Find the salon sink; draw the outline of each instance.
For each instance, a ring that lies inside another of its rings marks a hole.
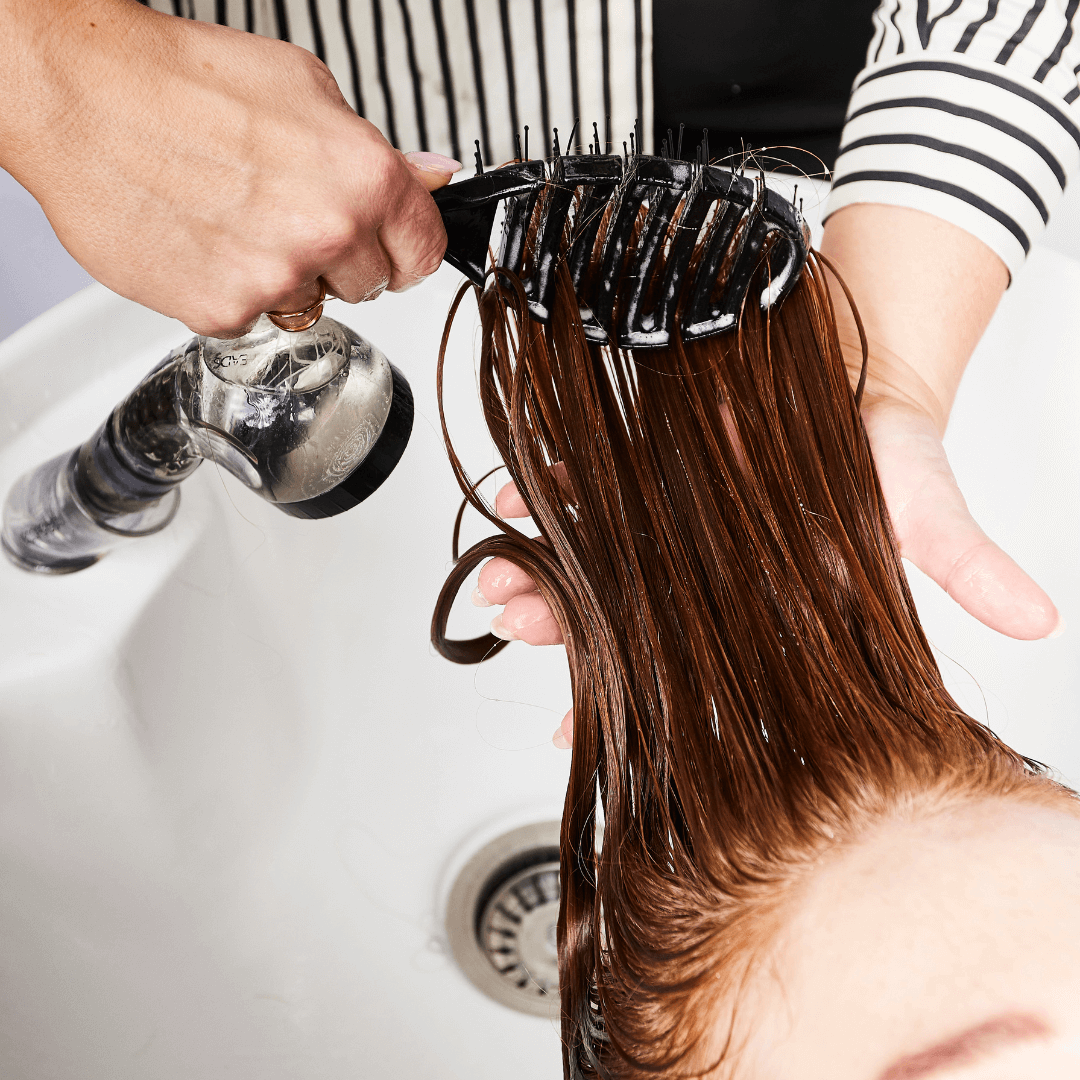
[[[473,989],[448,954],[440,909],[448,875],[478,835],[557,817],[570,759],[548,741],[570,699],[563,650],[512,646],[479,669],[450,665],[427,644],[431,608],[449,564],[451,524],[460,499],[442,448],[434,389],[435,353],[457,275],[447,267],[418,289],[355,309],[332,303],[328,312],[378,344],[412,381],[417,409],[412,441],[399,468],[370,500],[343,516],[316,523],[288,518],[208,463],[184,484],[180,513],[169,527],[72,576],[40,578],[0,560],[0,1072],[4,1080],[500,1080],[552,1080],[561,1074],[554,1021],[505,1009]],[[1053,642],[1008,642],[972,622],[915,572],[913,586],[950,683],[963,704],[1020,748],[1080,782],[1080,426],[1080,262],[1039,249],[1006,298],[961,392],[949,438],[957,474],[981,523],[1048,588],[1075,629]],[[92,285],[0,344],[0,492],[22,472],[84,438],[149,367],[188,335],[184,328]],[[448,364],[448,408],[458,447],[474,476],[495,464],[475,400],[471,316],[452,338]],[[465,604],[452,630],[476,634],[490,617]],[[485,523],[466,517],[467,543],[487,532]]]
[[[184,483],[179,515],[169,527],[67,577],[41,577],[0,561],[0,1072],[4,1080],[277,1080],[551,1078],[560,1075],[558,1038],[551,1021],[510,1011],[485,998],[460,974],[444,946],[438,895],[457,851],[480,831],[558,817],[570,760],[549,742],[570,699],[563,649],[511,648],[480,670],[448,664],[427,643],[432,606],[449,565],[452,524],[460,499],[442,447],[434,385],[439,335],[458,276],[447,268],[418,291],[357,310],[332,304],[329,311],[379,344],[414,384],[417,412],[409,452],[386,484],[359,509],[324,522],[291,519],[209,464]],[[0,345],[0,491],[26,468],[79,441],[167,350],[190,336],[183,327],[93,286],[60,305]],[[471,323],[464,319],[448,360],[449,407],[466,463],[479,475],[495,463],[475,402]],[[472,636],[491,619],[465,603],[456,629]],[[466,517],[468,542],[488,532],[486,523]]]

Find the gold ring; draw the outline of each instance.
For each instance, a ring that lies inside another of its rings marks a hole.
[[[320,278],[318,283],[320,291],[319,296],[311,305],[299,312],[287,312],[275,311],[267,312],[268,316],[273,323],[281,329],[292,332],[299,332],[311,328],[321,318],[326,294],[325,285]]]

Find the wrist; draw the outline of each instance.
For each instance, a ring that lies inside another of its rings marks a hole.
[[[1007,284],[1009,275],[1001,259],[979,240],[957,226],[920,210],[872,204],[855,204],[839,210],[827,220],[821,249],[837,268],[853,295],[869,341],[868,393],[919,408],[943,433],[964,369]],[[857,370],[861,359],[855,322],[840,288],[831,286],[838,326],[848,366]]]
[[[93,138],[93,117],[86,108],[96,88],[115,79],[118,59],[137,47],[130,38],[144,19],[157,15],[134,0],[72,0],[68,3],[39,0],[0,0],[0,47],[7,59],[0,72],[0,96],[5,102],[0,114],[0,164],[40,199],[39,191],[62,167],[71,140]]]
[[[868,354],[861,408],[864,415],[888,406],[920,414],[928,419],[940,436],[944,434],[959,381],[960,369],[956,373],[955,381],[944,382],[940,376],[935,380],[936,387],[926,380],[917,367],[890,350],[868,334]],[[856,325],[846,309],[837,309],[837,327],[844,361],[852,388],[856,388],[861,378],[862,366],[862,348]],[[834,306],[838,302],[834,295]]]

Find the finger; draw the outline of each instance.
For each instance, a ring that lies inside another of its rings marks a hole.
[[[420,170],[401,159],[401,170],[395,186],[397,198],[379,227],[378,238],[390,263],[390,276],[386,287],[389,291],[400,292],[412,287],[439,268],[446,246],[446,234],[439,211],[420,178]]]
[[[212,302],[200,305],[195,317],[185,315],[184,321],[196,335],[227,341],[243,337],[252,330],[265,311],[274,308],[274,301],[277,296],[285,295],[280,290],[252,287],[250,282],[235,280],[226,282],[219,294]]]
[[[462,163],[454,159],[430,152],[414,151],[402,155],[412,168],[416,176],[429,192],[436,190],[448,184],[454,174],[463,168]]]
[[[203,319],[195,319],[185,322],[189,329],[198,336],[226,341],[232,341],[245,336],[251,332],[262,313],[260,312],[243,323],[236,325],[210,321]]]
[[[932,421],[886,414],[867,416],[867,431],[875,456],[883,493],[890,511],[902,555],[924,572],[975,618],[1004,635],[1023,640],[1040,639],[1061,631],[1065,627],[1049,595],[1009,556],[986,535],[973,518],[953,474]]]
[[[520,493],[515,482],[510,481],[500,489],[496,496],[495,509],[498,515],[505,518],[517,518],[531,516],[531,512]],[[551,465],[549,470],[552,476],[557,480],[563,495],[576,505],[578,501],[568,476],[565,463],[560,461]]]
[[[920,492],[916,503],[910,510],[906,541],[900,545],[902,553],[933,580],[974,617],[996,631],[1020,640],[1035,640],[1049,636],[1059,627],[1060,617],[1050,597],[1015,561],[987,536],[971,516],[956,485],[929,483]],[[926,505],[934,506],[933,513],[927,513]]]
[[[388,287],[392,273],[392,265],[384,250],[376,243],[368,247],[366,256],[361,263],[353,262],[328,268],[322,274],[327,286],[328,293],[351,304],[376,299]]]
[[[494,604],[504,604],[513,598],[523,594],[536,593],[536,586],[532,578],[523,570],[507,559],[497,557],[490,560],[482,569],[479,576],[477,592],[484,603],[477,603],[477,606],[490,606]]]
[[[563,642],[563,634],[547,605],[539,593],[528,593],[511,599],[506,605],[502,614],[492,621],[491,631],[495,636],[508,640],[520,640],[531,645],[555,645]]]
[[[366,228],[340,247],[339,257],[321,265],[321,275],[329,293],[349,303],[357,303],[377,298],[389,285],[393,272],[393,266],[390,256],[384,247],[377,228]]]
[[[510,481],[497,492],[495,503],[495,513],[503,518],[518,518],[531,516],[531,512],[519,492],[515,481]]]
[[[573,710],[571,709],[564,716],[559,727],[553,735],[552,741],[555,746],[560,749],[568,749],[572,746],[573,734]]]

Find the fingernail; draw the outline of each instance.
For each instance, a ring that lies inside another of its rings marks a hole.
[[[471,601],[474,606],[483,608],[492,606],[490,602],[486,600],[479,588],[479,587],[473,589],[471,596]]]
[[[501,613],[493,619],[490,625],[490,630],[493,635],[504,640],[512,641],[516,639],[516,635],[503,624],[503,617]]]
[[[560,749],[570,749],[571,744],[566,738],[563,732],[562,726],[560,726],[552,736],[552,742],[554,746]]]
[[[1068,627],[1063,616],[1059,616],[1058,622],[1054,629],[1047,637],[1047,639],[1052,639],[1057,638],[1063,635]]]
[[[418,168],[449,175],[457,172],[463,168],[462,163],[454,159],[432,152],[413,151],[405,154],[405,158],[409,163]]]

